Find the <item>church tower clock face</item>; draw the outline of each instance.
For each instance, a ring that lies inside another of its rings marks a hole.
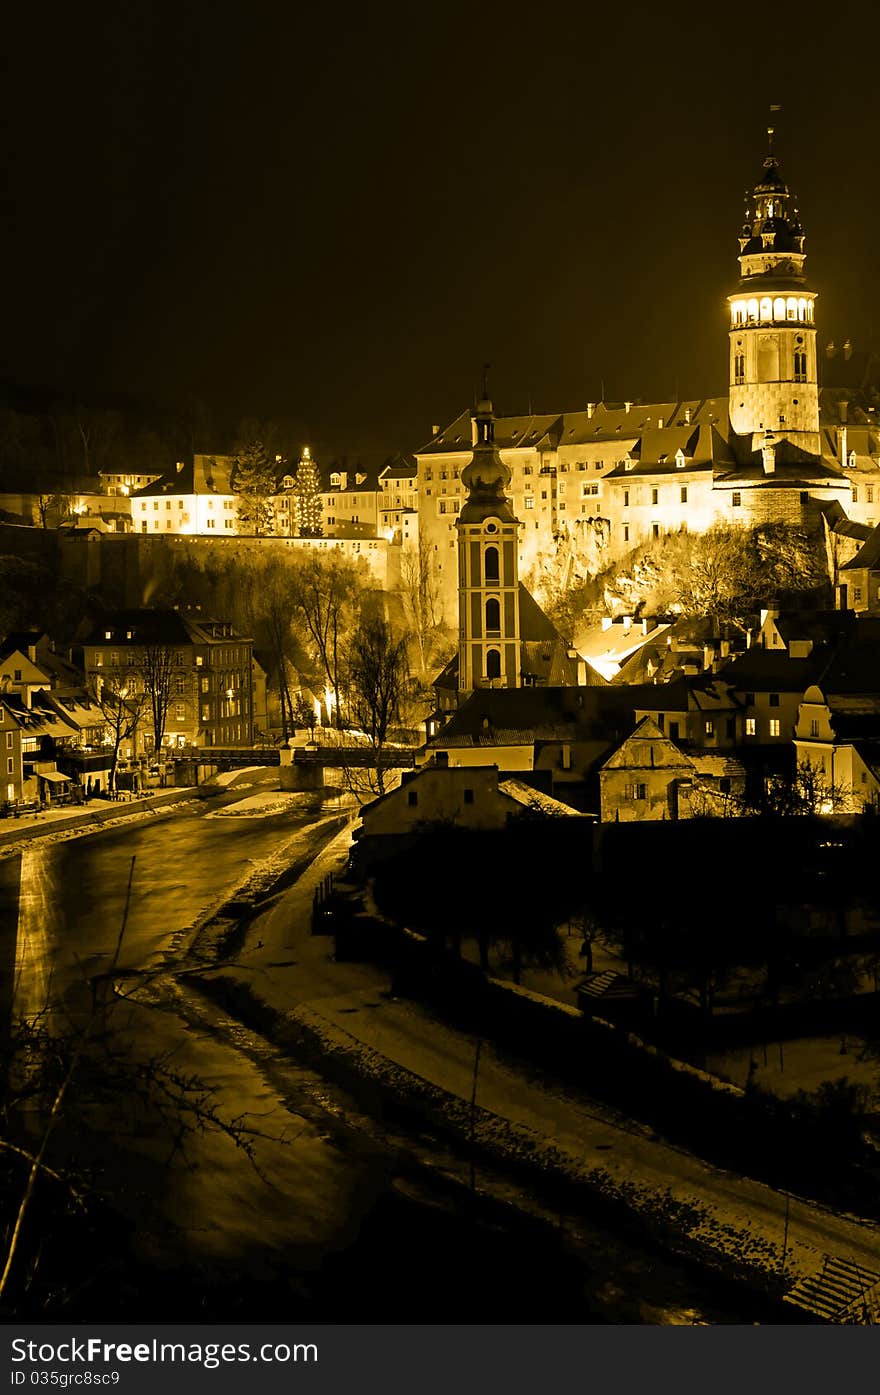
[[[754,445],[760,445],[766,433],[773,433],[777,441],[785,439],[812,455],[820,453],[815,312],[816,293],[808,287],[805,269],[805,238],[794,197],[782,177],[772,145],[773,129],[768,128],[770,146],[760,179],[747,199],[745,219],[739,239],[740,280],[737,291],[730,297],[730,421],[736,434],[758,437]]]

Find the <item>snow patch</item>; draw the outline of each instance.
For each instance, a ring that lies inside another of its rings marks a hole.
[[[308,792],[284,792],[272,791],[249,796],[226,807],[209,813],[206,818],[243,817],[270,817],[278,814],[301,809],[315,798]]]

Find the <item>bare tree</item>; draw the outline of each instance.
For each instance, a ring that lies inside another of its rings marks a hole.
[[[426,538],[419,537],[417,546],[404,548],[401,557],[401,593],[407,618],[418,649],[419,669],[422,678],[427,673],[432,643],[439,626],[438,611],[439,589],[429,544]]]
[[[67,516],[71,510],[71,500],[69,495],[63,494],[42,494],[37,497],[36,507],[41,527],[45,530],[48,526],[48,518],[53,512],[57,512],[59,519]]]
[[[134,746],[146,703],[146,696],[136,675],[127,678],[116,674],[108,681],[103,681],[90,686],[89,693],[98,706],[105,720],[105,731],[109,737],[111,748],[111,762],[109,778],[109,787],[112,793],[116,788],[116,775],[120,750],[124,742],[131,740]]]
[[[385,790],[385,772],[383,761],[389,730],[398,718],[408,676],[406,641],[404,637],[395,637],[387,621],[377,616],[363,617],[351,642],[349,662],[350,697],[351,713],[356,723],[368,736],[375,765],[376,790],[381,795]]]
[[[154,750],[158,752],[162,745],[173,687],[176,667],[176,655],[174,649],[165,645],[152,645],[142,650],[141,669],[146,700],[150,710],[152,722]]]
[[[297,573],[294,585],[294,604],[304,623],[315,652],[315,657],[333,697],[336,727],[341,727],[341,675],[343,663],[343,637],[351,625],[359,583],[357,568],[346,559],[332,554],[327,557],[306,559]]]
[[[292,623],[294,604],[291,570],[283,564],[270,568],[261,579],[261,589],[258,607],[269,644],[279,693],[282,735],[285,740],[290,736],[294,723],[294,702],[289,677],[293,659],[294,639]]]

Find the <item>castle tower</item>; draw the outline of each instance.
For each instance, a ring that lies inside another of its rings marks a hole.
[[[479,687],[520,687],[520,661],[518,549],[519,523],[505,494],[512,472],[502,460],[494,442],[494,413],[484,378],[483,395],[474,412],[475,443],[472,458],[462,471],[461,480],[468,496],[457,518],[459,579],[459,694],[463,696]]]
[[[740,281],[738,290],[730,297],[730,421],[736,434],[757,436],[753,447],[760,448],[769,432],[777,441],[786,439],[812,454],[820,453],[814,292],[806,288],[804,236],[793,197],[782,178],[773,149],[773,127],[769,127],[769,152],[763,163],[763,174],[746,204],[746,219],[739,240]]]

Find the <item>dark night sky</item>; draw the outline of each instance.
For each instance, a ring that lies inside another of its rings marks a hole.
[[[119,392],[149,403],[196,397],[238,413],[291,416],[350,451],[411,450],[469,403],[485,358],[501,410],[576,408],[604,391],[609,400],[723,392],[726,380],[726,294],[733,289],[743,190],[760,172],[769,102],[783,103],[777,143],[783,172],[800,199],[812,282],[818,287],[820,340],[880,336],[876,96],[866,54],[880,37],[874,5],[836,3],[818,19],[794,5],[647,5],[402,3],[285,4],[120,0],[91,6],[31,5],[6,20],[0,72],[4,120],[2,211],[6,255],[0,378],[92,401]]]

